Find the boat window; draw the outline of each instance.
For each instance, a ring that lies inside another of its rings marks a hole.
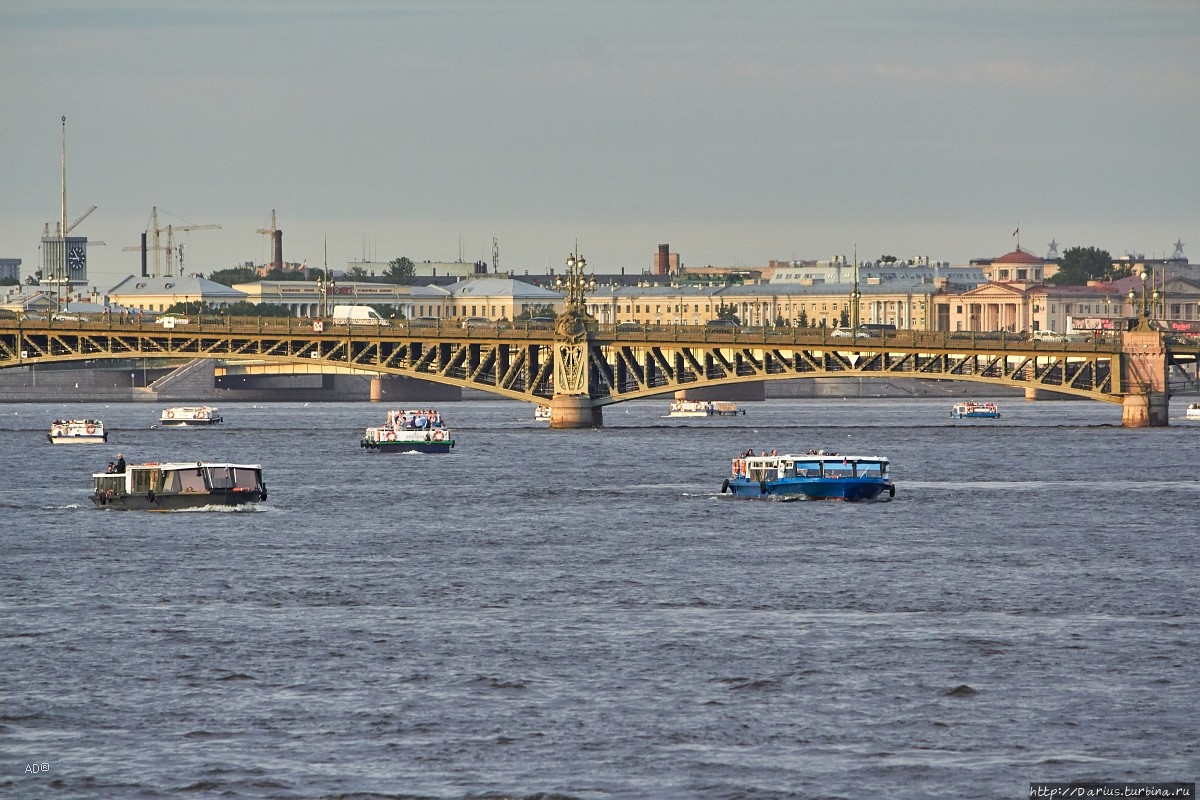
[[[140,494],[145,493],[154,488],[156,482],[152,478],[157,476],[157,470],[145,469],[132,469],[130,479],[130,492],[134,494]]]
[[[95,478],[96,489],[97,493],[101,493],[107,490],[111,490],[115,493],[123,493],[125,490],[125,475],[106,475],[104,476]]]
[[[181,491],[187,493],[207,491],[204,480],[203,474],[203,470],[199,468],[193,469],[189,468],[179,471],[177,474],[180,481]]]
[[[231,472],[231,468],[223,466],[209,468],[209,480],[210,486],[214,489],[227,489],[233,487],[233,482]]]
[[[820,464],[816,461],[796,461],[794,465],[795,473],[797,477],[807,478],[820,477]]]
[[[181,490],[180,473],[176,470],[167,471],[163,470],[160,476],[161,490],[165,493],[179,493]]]
[[[854,469],[853,465],[847,462],[825,462],[824,468],[826,477],[836,478],[851,477]]]
[[[257,470],[242,468],[234,468],[234,486],[241,489],[252,489],[257,488],[258,484],[257,475]]]
[[[882,478],[882,466],[880,462],[859,462],[857,473],[859,477],[878,478]]]

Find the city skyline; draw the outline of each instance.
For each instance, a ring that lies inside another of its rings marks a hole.
[[[186,250],[185,271],[205,273],[271,257],[266,228],[275,209],[288,261],[329,266],[357,260],[488,261],[497,238],[501,271],[534,274],[560,268],[576,243],[596,273],[649,269],[657,244],[668,243],[687,266],[754,266],[794,258],[924,256],[957,264],[1003,254],[1017,245],[1043,256],[1050,242],[1159,257],[1200,245],[1196,147],[1200,7],[1190,2],[999,1],[982,7],[946,0],[874,2],[627,3],[325,2],[108,3],[13,1],[0,8],[4,160],[0,170],[0,257],[21,258],[23,276],[38,269],[42,228],[60,219],[60,117],[67,116],[68,221],[99,206],[73,233],[106,243],[89,251],[89,278],[102,289],[139,270],[138,239],[157,206],[161,224],[222,226],[176,235]]]

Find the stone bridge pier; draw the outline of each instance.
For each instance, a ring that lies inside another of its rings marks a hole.
[[[1144,319],[1135,330],[1122,333],[1121,386],[1127,393],[1122,404],[1122,426],[1131,428],[1154,427],[1166,427],[1169,423],[1169,400],[1166,345],[1162,332],[1151,329]]]

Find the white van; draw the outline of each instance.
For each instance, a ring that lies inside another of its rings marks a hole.
[[[380,326],[390,326],[389,322],[381,317],[376,310],[368,306],[342,305],[335,305],[332,312],[332,321],[336,324],[364,324]]]

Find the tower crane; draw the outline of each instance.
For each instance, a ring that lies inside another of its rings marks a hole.
[[[269,228],[257,229],[257,233],[271,236],[272,246],[272,265],[274,269],[281,270],[283,265],[282,250],[282,231],[276,227],[276,212],[272,208],[271,215],[271,222]]]
[[[122,251],[154,251],[154,266],[153,277],[158,277],[160,273],[160,252],[166,252],[166,268],[165,277],[169,277],[173,274],[176,249],[174,242],[175,231],[212,230],[220,229],[220,225],[211,224],[205,225],[185,225],[179,226],[168,224],[165,228],[159,227],[157,207],[154,207],[147,232],[152,238],[152,244],[125,247]],[[160,244],[164,231],[166,235],[166,245]]]

